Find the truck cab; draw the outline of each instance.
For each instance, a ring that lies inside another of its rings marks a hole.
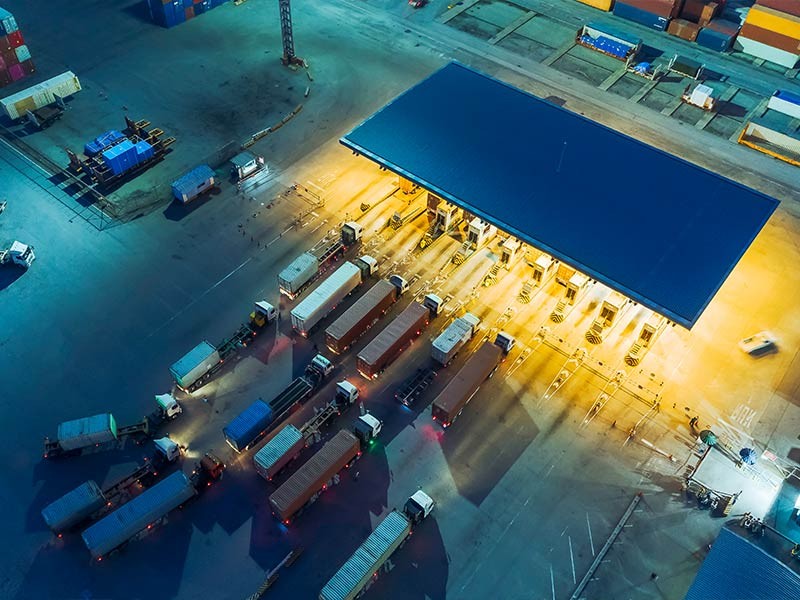
[[[372,444],[379,434],[382,429],[383,422],[367,412],[357,419],[354,426],[354,432],[357,438],[361,441],[362,447]]]
[[[25,269],[29,268],[35,259],[34,247],[15,240],[11,245],[9,249],[0,252],[0,264],[7,263],[11,263]]]
[[[378,263],[375,258],[365,254],[352,262],[361,270],[362,276],[362,281],[373,274],[377,271]]]
[[[267,324],[271,323],[277,317],[277,312],[274,306],[265,300],[254,302],[254,309],[249,316],[252,324],[260,328]]]
[[[409,284],[407,280],[401,276],[397,274],[392,274],[388,279],[389,282],[397,288],[397,295],[399,296],[406,292],[409,288]]]
[[[434,500],[424,492],[420,489],[407,500],[402,512],[410,519],[412,523],[416,524],[424,520],[433,510],[435,506]]]
[[[361,240],[363,232],[363,226],[354,221],[348,221],[343,224],[341,230],[341,241],[346,246],[352,245],[356,242]]]
[[[159,455],[167,462],[173,462],[182,456],[182,448],[167,436],[165,437],[153,440],[154,444]]]
[[[205,487],[211,486],[212,482],[222,479],[226,466],[224,462],[212,452],[207,452],[196,466],[192,474],[191,479],[195,486],[199,490]]]
[[[359,395],[358,388],[354,385],[346,380],[343,380],[337,383],[335,399],[337,404],[342,407],[349,406],[353,404],[358,399]]]
[[[156,402],[165,420],[170,420],[175,418],[182,413],[182,408],[173,395],[169,393],[158,395],[155,396]]]
[[[313,383],[318,384],[328,376],[334,370],[334,365],[324,356],[318,353],[312,360],[310,364],[306,367],[305,374],[307,378],[311,379]]]
[[[425,296],[423,302],[423,306],[429,309],[432,318],[441,313],[444,303],[443,299],[435,294],[430,293]]]
[[[516,341],[514,337],[502,331],[498,332],[495,340],[495,344],[501,348],[505,354],[509,354],[508,353],[514,346]]]

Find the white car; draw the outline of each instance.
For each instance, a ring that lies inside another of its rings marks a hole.
[[[743,339],[738,343],[741,350],[750,355],[759,355],[776,350],[776,340],[774,335],[768,331],[762,331]]]

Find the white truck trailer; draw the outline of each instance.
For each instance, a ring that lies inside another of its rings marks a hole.
[[[425,492],[419,490],[408,499],[402,511],[393,510],[386,516],[365,541],[328,582],[320,592],[319,600],[352,600],[360,595],[385,563],[410,535],[413,527],[426,518],[433,510],[435,503]]]
[[[304,337],[363,281],[364,276],[375,270],[377,264],[374,258],[366,256],[358,259],[360,264],[353,262],[345,262],[316,288],[291,311],[291,319],[293,328]]]
[[[465,315],[454,320],[433,342],[431,352],[432,358],[437,362],[443,366],[447,366],[455,357],[459,351],[474,335],[480,324],[480,320],[474,315],[470,313],[466,313]]]

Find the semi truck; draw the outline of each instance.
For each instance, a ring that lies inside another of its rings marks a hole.
[[[431,315],[431,309],[417,302],[412,302],[390,323],[357,355],[357,368],[360,374],[370,380],[375,379],[395,360],[406,346],[419,335],[429,322]]]
[[[491,377],[503,358],[514,345],[514,338],[503,332],[498,332],[495,342],[486,341],[467,361],[459,371],[448,383],[435,399],[432,405],[432,418],[444,428],[449,427],[461,413],[466,405],[478,391],[485,380]]]
[[[28,269],[32,264],[36,257],[34,251],[34,247],[15,240],[7,249],[0,250],[0,265],[8,264],[15,265],[24,269]]]
[[[155,452],[148,457],[131,472],[102,490],[95,481],[89,480],[46,506],[41,513],[46,525],[60,537],[65,532],[88,520],[97,519],[111,510],[113,506],[120,504],[128,497],[130,488],[136,484],[144,485],[155,480],[159,471],[165,464],[176,461],[181,455],[181,447],[176,443],[167,437],[154,440]]]
[[[341,470],[355,462],[361,455],[361,446],[358,438],[348,430],[341,430],[269,496],[269,504],[274,515],[286,525],[308,504],[312,503],[328,486],[331,481]]]
[[[345,351],[370,328],[375,324],[388,309],[408,288],[408,282],[399,275],[393,275],[387,280],[381,280],[374,285],[326,329],[326,345],[332,352],[339,354]]]
[[[197,495],[203,489],[222,476],[225,466],[214,454],[207,453],[189,477],[182,471],[175,472],[83,531],[82,538],[93,559],[99,561],[132,540],[142,535],[164,520],[169,513]]]
[[[433,342],[431,352],[432,358],[441,365],[446,367],[456,356],[459,351],[475,334],[480,324],[480,320],[474,315],[470,313],[466,313],[465,315],[454,320]]]
[[[299,256],[279,274],[278,279],[280,293],[286,295],[290,300],[294,300],[307,287],[323,273],[329,264],[344,254],[347,249],[356,245],[362,240],[363,227],[356,222],[345,222],[342,227],[337,238],[332,241],[324,239],[309,251],[304,253]]]
[[[433,512],[435,501],[423,491],[419,490],[408,499],[402,511],[396,509],[388,513],[366,540],[324,586],[319,595],[319,600],[352,600],[360,596],[374,579],[384,564],[412,533],[412,529]]]
[[[237,453],[248,449],[261,439],[269,427],[281,419],[293,406],[309,397],[317,389],[319,385],[333,370],[333,366],[323,355],[316,355],[305,371],[305,375],[293,381],[286,389],[273,399],[267,402],[260,398],[249,406],[229,423],[223,430],[226,441]]]
[[[182,412],[182,408],[171,394],[156,395],[157,408],[138,423],[128,426],[118,427],[115,419],[111,413],[105,413],[64,422],[59,425],[55,439],[46,437],[44,441],[44,458],[71,455],[77,455],[89,448],[112,448],[115,442],[119,442],[129,437],[149,437],[164,422],[178,417]]]
[[[323,319],[348,295],[366,279],[377,267],[377,262],[373,257],[365,256],[355,261],[344,263],[317,287],[291,311],[291,320],[293,329],[305,337]]]
[[[207,341],[203,341],[196,346],[170,367],[170,372],[174,381],[179,388],[187,393],[191,393],[209,381],[213,375],[221,369],[226,360],[248,344],[264,326],[274,321],[277,316],[277,311],[274,306],[265,300],[255,302],[247,323],[242,324],[236,332],[216,346]]]

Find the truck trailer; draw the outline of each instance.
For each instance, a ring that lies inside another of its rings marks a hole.
[[[316,288],[291,311],[291,319],[294,330],[306,337],[313,328],[323,319],[348,295],[363,282],[362,268],[352,262],[345,262]]]
[[[259,398],[233,419],[228,425],[223,428],[223,433],[227,443],[238,453],[246,450],[259,440],[273,420],[273,410],[267,402]]]
[[[297,456],[305,446],[305,439],[302,432],[291,424],[287,424],[274,435],[254,456],[254,463],[256,471],[265,479],[269,481]]]
[[[428,324],[431,314],[429,309],[417,302],[413,302],[390,323],[357,355],[357,370],[367,379],[374,379],[394,361],[408,344],[419,335]]]
[[[325,330],[326,344],[332,352],[339,354],[347,350],[351,344],[361,337],[369,328],[373,326],[396,300],[408,285],[403,278],[396,276],[391,280],[381,280],[374,285]]]
[[[262,328],[276,319],[277,311],[273,305],[263,300],[255,302],[249,317],[249,321],[243,324],[230,336],[215,346],[207,341],[201,342],[170,367],[170,372],[177,386],[187,393],[191,393],[209,381],[214,374],[220,370],[227,359],[234,355],[242,348],[247,346],[257,335]]]
[[[360,441],[349,431],[341,430],[295,472],[268,498],[273,514],[285,524],[289,524],[292,518],[306,505],[314,501],[327,487],[329,482],[337,473],[361,456]]]
[[[168,513],[188,501],[213,480],[221,478],[225,465],[212,454],[206,454],[189,478],[181,471],[173,473],[85,530],[82,534],[82,538],[92,557],[99,561],[137,536],[146,532],[166,517]]]
[[[366,540],[324,586],[319,595],[319,600],[353,600],[362,594],[384,564],[412,533],[412,528],[424,520],[433,510],[435,503],[425,492],[419,490],[408,499],[402,511],[394,510],[388,513]]]
[[[470,313],[466,313],[465,315],[453,321],[433,342],[431,352],[432,358],[437,362],[443,366],[447,366],[455,357],[459,351],[474,335],[480,324],[480,320],[474,315]]]
[[[485,380],[491,377],[505,355],[511,348],[514,342],[513,338],[500,331],[495,342],[486,341],[467,361],[436,398],[432,405],[432,418],[445,428],[451,425],[461,413],[464,407],[478,391]]]
[[[96,482],[89,480],[48,505],[42,511],[42,516],[49,529],[58,534],[71,528],[86,520],[105,506],[107,502],[103,492]]]
[[[304,375],[295,379],[269,403],[276,415],[281,414],[297,403],[304,401],[311,397],[325,379],[333,370],[333,365],[324,355],[318,354],[312,360],[310,364],[306,367]]]
[[[339,236],[333,241],[323,240],[309,251],[304,253],[299,256],[279,274],[278,279],[280,293],[286,295],[290,300],[294,300],[299,294],[322,274],[329,264],[344,254],[348,248],[356,245],[362,239],[363,227],[356,222],[345,222],[342,227]]]

